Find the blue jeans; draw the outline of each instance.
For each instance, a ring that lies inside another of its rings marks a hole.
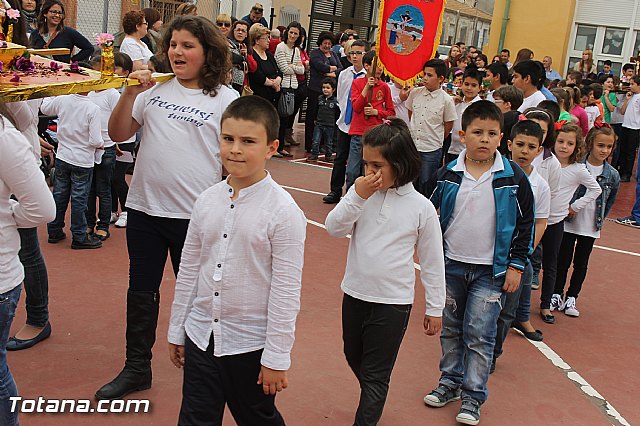
[[[6,347],[12,322],[15,315],[15,311],[19,300],[21,289],[21,284],[12,289],[0,295],[0,424],[4,426],[11,426],[18,425],[18,413],[10,410],[12,403],[9,398],[13,396],[18,396],[17,387],[7,364]]]
[[[21,247],[18,255],[23,266],[24,270],[24,286],[26,297],[27,324],[36,327],[44,327],[47,323],[49,318],[48,311],[48,273],[38,240],[37,228],[19,228],[18,230],[20,237]]]
[[[526,311],[527,319],[520,322],[526,321],[529,319],[531,287],[532,268],[530,263],[528,262],[521,277],[520,285],[517,291],[512,293],[503,293],[503,307],[499,315],[497,323],[497,328],[496,341],[493,352],[495,360],[503,353],[502,347],[510,328],[521,308]],[[526,306],[520,306],[523,299],[523,293],[528,293],[528,296],[525,296],[525,302]]]
[[[436,174],[441,165],[442,153],[442,148],[429,152],[419,152],[421,159],[421,171],[419,181],[419,186],[418,191],[428,198],[436,187]]]
[[[533,276],[533,269],[530,262],[528,263],[522,277],[521,284],[522,289],[520,295],[518,306],[516,312],[516,322],[526,322],[530,320],[530,310],[531,306],[530,302],[531,298],[531,287]]]
[[[56,218],[47,225],[49,235],[54,237],[61,234],[65,225],[65,215],[70,199],[71,201],[71,230],[74,240],[83,242],[86,238],[86,232],[87,224],[85,215],[90,187],[92,179],[93,168],[86,168],[75,166],[56,158],[55,178],[53,191],[53,195],[56,206]]]
[[[94,165],[92,182],[88,198],[88,206],[86,214],[87,227],[93,229],[96,225],[96,198],[99,198],[99,207],[97,229],[99,230],[108,231],[109,227],[112,203],[111,196],[112,198],[111,184],[114,171],[116,155],[116,150],[115,146],[106,148],[103,154],[101,163]]]
[[[312,147],[311,155],[318,155],[321,142],[324,140],[325,155],[331,156],[333,152],[333,141],[334,131],[335,125],[328,125],[320,124],[316,123],[314,130],[313,136]]]
[[[640,222],[640,161],[639,159],[636,171],[636,196],[634,205],[632,209],[632,215],[636,222]]]
[[[356,135],[351,136],[349,153],[346,172],[346,190],[348,191],[358,177],[362,175],[362,136]]]
[[[502,307],[501,300],[504,277],[494,278],[492,265],[475,265],[456,261],[445,257],[446,294],[446,304],[443,313],[441,341],[442,355],[440,362],[441,379],[440,383],[450,388],[456,389],[461,388],[463,397],[471,397],[482,403],[487,400],[488,392],[486,386],[492,360],[497,328],[497,320]]]

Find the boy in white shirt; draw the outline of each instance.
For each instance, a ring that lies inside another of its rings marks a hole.
[[[540,90],[543,84],[546,73],[541,65],[532,60],[525,60],[513,66],[513,74],[512,85],[524,92],[524,100],[518,111],[523,112],[530,107],[537,107],[540,102],[547,99]]]
[[[69,200],[71,200],[71,215],[72,249],[92,249],[101,247],[101,241],[92,235],[87,235],[86,211],[96,152],[103,146],[99,108],[83,93],[44,99],[40,109],[44,115],[57,115],[59,120],[57,133],[59,145],[56,155],[55,177],[53,194],[56,205],[56,219],[48,224],[48,243],[57,243],[67,237],[63,230],[65,224],[64,220]]]
[[[543,132],[541,126],[533,120],[521,120],[513,126],[508,144],[514,162],[519,165],[527,175],[533,191],[535,202],[535,230],[533,247],[537,247],[545,231],[550,209],[551,195],[549,185],[537,172],[532,164],[533,159],[543,150]],[[496,341],[490,373],[495,370],[496,360],[503,352],[502,347],[512,324],[530,340],[542,341],[542,333],[534,328],[529,321],[530,315],[530,306],[531,288],[533,269],[529,260],[522,276],[521,285],[515,293],[505,293],[503,306],[498,319]]]
[[[195,203],[184,246],[176,286],[168,335],[170,360],[179,368],[184,367],[183,397],[179,424],[221,424],[226,402],[237,424],[256,425],[283,425],[284,421],[275,406],[275,394],[287,387],[296,318],[300,305],[300,295],[306,225],[306,219],[291,196],[278,185],[265,170],[267,160],[277,151],[279,120],[277,112],[271,104],[259,97],[251,96],[234,100],[221,117],[221,156],[223,165],[229,173],[228,178],[203,192]]]
[[[474,68],[467,68],[464,73],[462,87],[461,86],[462,96],[456,96],[454,100],[457,117],[454,122],[451,134],[451,144],[445,157],[445,164],[447,164],[455,159],[464,148],[464,146],[461,142],[459,132],[461,129],[461,119],[462,115],[468,106],[481,99],[479,95],[481,88],[483,78],[480,72]]]
[[[631,177],[636,156],[636,151],[639,145],[640,139],[640,76],[633,76],[630,82],[630,89],[623,104],[619,110],[624,116],[621,133],[620,142],[620,153],[618,165],[619,167],[621,182],[630,182]]]
[[[422,80],[423,86],[413,89],[405,103],[407,108],[410,121],[410,129],[413,139],[420,154],[422,162],[422,167],[417,190],[427,197],[431,192],[431,188],[427,184],[434,179],[442,160],[442,149],[444,140],[450,133],[457,116],[453,100],[441,87],[447,72],[447,67],[445,62],[439,59],[431,59],[424,64],[424,76]]]

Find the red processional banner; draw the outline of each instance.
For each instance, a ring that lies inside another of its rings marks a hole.
[[[379,23],[376,46],[377,54],[377,66],[383,68],[386,73],[402,84],[413,85],[418,77],[422,74],[424,63],[435,56],[442,30],[441,26],[445,0],[381,0],[379,12]]]

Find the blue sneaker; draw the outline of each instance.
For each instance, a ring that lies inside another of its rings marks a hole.
[[[423,398],[426,405],[437,408],[442,407],[450,402],[455,401],[460,399],[460,389],[452,389],[442,384],[438,384],[440,385]]]

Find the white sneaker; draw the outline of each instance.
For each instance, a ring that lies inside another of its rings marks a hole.
[[[568,297],[565,303],[564,307],[564,311],[566,315],[574,317],[579,317],[579,312],[576,307],[576,301],[575,297]]]
[[[115,223],[118,219],[118,215],[117,212],[112,212],[110,218],[110,222],[111,224]]]
[[[561,295],[559,294],[553,294],[551,301],[550,310],[551,311],[555,311],[556,309],[560,311],[564,308],[564,303]]]
[[[122,212],[119,217],[117,221],[115,222],[114,226],[118,228],[125,228],[127,225],[127,212]]]

